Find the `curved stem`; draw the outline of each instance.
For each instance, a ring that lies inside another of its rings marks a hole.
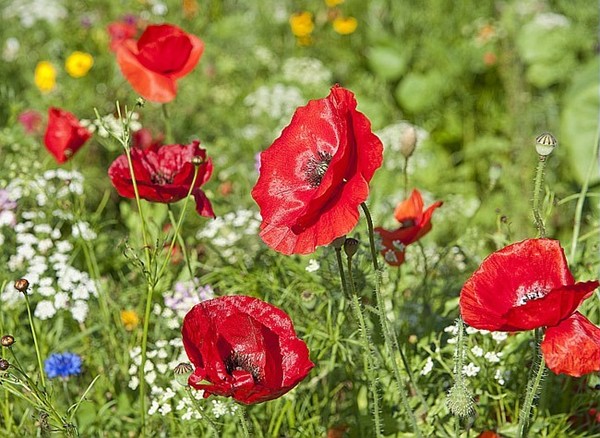
[[[533,210],[534,220],[536,227],[538,231],[538,237],[544,238],[546,233],[545,227],[540,211],[540,197],[542,184],[544,176],[544,172],[546,164],[546,157],[540,155],[535,177],[534,183],[533,206]]]
[[[600,145],[600,124],[598,124],[595,141],[593,157],[588,168],[587,174],[578,197],[575,214],[572,239],[569,257],[570,263],[574,263],[575,255],[580,232],[583,208],[589,185],[590,180],[594,171],[599,166],[597,161]]]
[[[154,290],[154,286],[150,283],[148,283],[148,287],[146,301],[144,316],[144,320],[141,350],[141,362],[139,370],[140,399],[142,426],[142,436],[145,436],[145,425],[146,411],[145,407],[146,405],[145,401],[146,393],[145,368],[147,357],[147,346],[149,322],[152,305],[152,301]]]
[[[195,172],[189,189],[186,197],[184,203],[180,216],[175,229],[173,238],[168,251],[161,267],[157,274],[156,279],[160,279],[165,268],[166,268],[167,264],[171,257],[173,249],[177,240],[181,226],[183,222],[187,208],[188,203],[196,181],[199,173],[199,166],[195,166]]]
[[[357,294],[353,279],[351,257],[347,257],[348,273],[348,281],[350,284],[352,308],[359,325],[360,338],[362,346],[363,367],[368,381],[370,391],[372,395],[373,407],[373,418],[376,435],[378,437],[382,437],[382,425],[380,415],[379,397],[376,379],[374,375],[375,365],[373,352],[371,348],[370,338],[358,294]]]
[[[537,366],[533,372],[533,379],[529,380],[523,406],[520,412],[517,438],[525,438],[528,436],[530,419],[531,419],[531,412],[534,401],[538,393],[539,387],[545,372],[545,360],[539,349],[539,344],[536,339],[536,358],[534,363],[534,367]]]
[[[346,278],[344,270],[342,258],[341,253],[341,248],[337,248],[335,249],[336,255],[336,259],[340,276],[342,288],[345,297],[349,297],[350,295],[348,289]]]
[[[45,392],[46,386],[44,374],[44,369],[42,363],[41,355],[37,338],[36,332],[33,321],[29,299],[26,290],[24,293],[29,322],[32,334],[34,345],[35,350],[37,358],[40,376],[41,384]]]
[[[400,372],[396,358],[399,354],[403,364],[409,377],[426,409],[428,410],[427,403],[418,388],[415,381],[412,377],[412,373],[403,352],[398,343],[396,335],[390,325],[385,312],[385,302],[381,290],[381,273],[378,263],[374,237],[374,229],[372,219],[366,203],[362,203],[361,206],[364,212],[367,221],[372,259],[375,272],[375,283],[376,305],[386,347],[391,356],[392,367],[398,389],[403,405],[410,420],[413,431],[416,436],[420,438],[421,434],[417,422],[416,416],[408,401],[408,395],[405,388],[405,382]]]

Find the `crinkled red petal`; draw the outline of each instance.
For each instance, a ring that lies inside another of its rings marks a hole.
[[[554,289],[542,298],[529,301],[520,306],[510,308],[503,317],[505,321],[503,326],[498,330],[507,331],[518,331],[529,330],[541,327],[555,326],[563,320],[573,314],[582,302],[589,297],[598,286],[598,281],[589,281]]]
[[[314,365],[310,360],[306,344],[297,338],[289,316],[276,307],[255,298],[243,296],[226,296],[203,302],[195,306],[185,317],[182,331],[184,347],[190,359],[197,369],[189,380],[190,385],[213,394],[230,396],[243,403],[249,404],[262,402],[278,397],[291,389],[305,377]],[[238,369],[227,372],[225,361],[234,352],[252,365],[246,369]],[[210,384],[202,383],[201,380],[208,380]]]
[[[259,179],[252,192],[253,197],[260,207],[263,220],[261,227],[261,237],[270,247],[287,254],[296,253],[305,254],[314,252],[316,246],[328,244],[336,238],[351,231],[357,223],[359,215],[358,207],[368,196],[368,184],[374,172],[382,163],[382,143],[371,131],[370,123],[364,115],[356,110],[356,101],[352,93],[336,85],[327,98],[311,101],[304,107],[298,108],[291,121],[273,145],[261,154],[261,167]],[[320,160],[320,153],[332,156],[329,165],[320,181],[310,181],[310,163]]]
[[[541,345],[541,349],[548,368],[557,374],[565,374],[576,377],[591,373],[600,371],[600,328],[593,324],[579,312],[575,312],[572,316],[566,319],[556,326],[547,329]]]
[[[422,197],[419,191],[414,188],[409,198],[399,203],[396,207],[394,213],[394,217],[400,222],[407,220],[413,220],[415,224],[421,222],[421,216],[422,218],[424,204],[423,203]]]
[[[529,239],[508,246],[492,254],[485,259],[477,270],[467,281],[462,289],[459,302],[462,316],[466,323],[478,329],[495,330],[506,330],[506,315],[512,307],[516,307],[519,296],[525,290],[535,287],[549,291],[573,284],[574,280],[569,270],[564,252],[558,241],[549,239]]]
[[[47,149],[55,158],[58,163],[63,163],[70,159],[85,143],[92,135],[87,129],[80,125],[79,120],[71,113],[65,110],[59,108],[51,107],[48,111],[48,123],[44,137],[44,143]]]

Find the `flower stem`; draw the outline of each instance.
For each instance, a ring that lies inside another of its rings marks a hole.
[[[540,199],[541,191],[544,175],[546,164],[546,156],[541,156],[540,154],[534,182],[533,209],[534,220],[536,227],[538,231],[538,237],[543,238],[546,234],[545,226],[540,212]]]
[[[335,250],[336,254],[336,258],[341,281],[342,289],[345,297],[349,297],[350,295],[348,289],[346,278],[344,270],[342,257],[341,254],[341,248],[336,248]]]
[[[32,316],[30,303],[29,298],[26,290],[24,293],[29,322],[32,334],[35,349],[38,363],[41,384],[44,391],[46,390],[46,386],[44,374],[44,369],[42,364],[42,360],[39,346]]]
[[[403,186],[404,198],[408,197],[408,165],[409,157],[405,157],[405,160],[403,168]]]
[[[391,357],[392,366],[399,393],[404,407],[409,417],[414,434],[419,438],[421,435],[417,422],[416,416],[408,401],[408,395],[405,388],[405,382],[402,376],[396,359],[397,355],[400,355],[404,367],[421,401],[428,411],[428,406],[413,377],[407,360],[399,344],[393,329],[390,325],[385,312],[385,302],[381,289],[381,271],[378,263],[374,237],[374,229],[371,215],[366,204],[362,202],[361,206],[365,214],[368,228],[372,260],[375,273],[375,283],[376,305],[386,347]]]
[[[242,406],[238,406],[238,409],[237,409],[239,421],[242,431],[242,436],[245,438],[250,438],[250,434],[249,429],[247,422],[246,415],[246,409]]]
[[[154,286],[152,283],[148,283],[148,287],[146,301],[144,316],[144,320],[141,350],[141,362],[139,370],[140,398],[140,403],[142,426],[142,436],[145,436],[146,416],[146,405],[145,401],[146,393],[145,366],[147,358],[147,346],[149,322],[152,305],[152,301],[154,290]]]
[[[531,412],[535,398],[536,398],[539,391],[539,387],[545,372],[545,361],[543,355],[541,354],[539,342],[536,335],[534,367],[527,385],[527,389],[523,406],[520,412],[518,430],[517,438],[524,438],[528,437],[530,418],[531,420]]]
[[[172,131],[167,104],[166,103],[161,105],[163,118],[164,119],[165,127],[165,139],[167,144],[172,144],[173,142]]]
[[[381,422],[379,402],[379,392],[377,389],[377,381],[373,373],[375,368],[375,360],[369,339],[369,335],[366,322],[363,313],[352,275],[352,257],[347,257],[348,267],[348,283],[350,283],[350,292],[353,314],[358,322],[358,326],[362,348],[363,367],[369,383],[369,389],[373,398],[373,421],[375,424],[375,435],[382,438],[381,429]],[[348,295],[348,287],[344,275],[344,268],[342,263],[341,250],[336,248],[336,252],[340,274],[342,278],[342,286],[347,297]]]
[[[199,173],[199,166],[195,166],[195,172],[191,184],[184,202],[182,210],[176,226],[172,240],[169,248],[162,265],[156,277],[157,280],[160,279],[171,257],[173,249],[177,240],[182,223],[187,209],[188,203]]]

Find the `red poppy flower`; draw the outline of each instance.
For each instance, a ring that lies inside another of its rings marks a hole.
[[[303,254],[314,252],[316,246],[330,244],[334,239],[351,231],[359,220],[358,206],[368,198],[369,183],[375,171],[382,163],[382,142],[372,133],[369,120],[355,108],[357,103],[352,92],[335,85],[327,98],[311,101],[305,106],[297,109],[290,123],[270,147],[261,153],[259,178],[252,192],[253,197],[259,206],[262,219],[260,235],[266,244],[276,250],[286,254],[298,253]]]
[[[138,93],[147,100],[164,103],[174,99],[177,91],[176,81],[191,72],[199,61],[204,49],[204,43],[196,36],[186,33],[174,25],[149,25],[138,40],[127,39],[116,47],[117,61],[124,76]]]
[[[53,155],[58,163],[63,163],[70,159],[84,144],[92,135],[86,128],[82,126],[77,118],[72,113],[55,107],[50,107],[48,113],[48,123],[44,138],[44,143],[49,152]]]
[[[146,149],[132,148],[130,152],[134,170],[138,191],[141,198],[154,202],[169,203],[178,201],[186,197],[191,185],[195,171],[192,161],[195,156],[202,159],[192,194],[196,202],[196,210],[201,216],[214,217],[211,203],[200,188],[209,178],[213,169],[212,162],[206,155],[206,150],[200,147],[198,141],[194,141],[189,145],[179,145],[151,146]],[[120,195],[129,198],[134,198],[135,194],[126,155],[125,154],[118,157],[110,166],[108,173],[112,183]]]
[[[107,30],[110,37],[110,50],[115,52],[118,46],[124,41],[132,38],[136,36],[137,30],[135,23],[124,21],[119,22],[113,22],[107,26]]]
[[[434,210],[443,205],[443,201],[437,201],[423,211],[424,206],[422,197],[419,191],[414,189],[411,194],[410,198],[398,204],[395,210],[394,215],[396,219],[401,225],[398,229],[390,231],[380,227],[375,228],[375,232],[381,237],[380,250],[386,262],[392,266],[399,266],[405,261],[405,252],[406,246],[417,241],[431,230],[432,227],[431,220]]]
[[[297,337],[291,320],[287,314],[278,308],[256,298],[245,296],[224,296],[199,303],[192,308],[184,319],[182,331],[184,345],[187,355],[196,368],[187,381],[194,388],[205,391],[205,397],[211,394],[232,397],[236,400],[245,404],[254,404],[277,398],[289,391],[305,378],[314,365],[309,358],[309,352],[305,343]]]
[[[554,372],[578,376],[600,370],[600,330],[576,310],[580,303],[590,296],[599,284],[598,280],[576,283],[568,267],[564,252],[558,241],[547,239],[529,239],[506,247],[488,256],[477,270],[465,284],[460,295],[460,309],[464,321],[475,328],[496,331],[520,331],[547,327],[541,348],[548,367]]]

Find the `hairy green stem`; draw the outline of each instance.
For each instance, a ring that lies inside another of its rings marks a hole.
[[[540,201],[541,191],[544,175],[546,165],[546,161],[547,157],[540,155],[537,167],[534,183],[533,206],[533,210],[534,220],[536,227],[538,231],[538,237],[544,238],[546,234],[545,226],[541,215],[540,208]]]
[[[373,399],[373,421],[375,424],[375,435],[382,438],[381,427],[381,422],[379,402],[379,392],[377,388],[377,382],[374,375],[375,365],[375,358],[372,349],[367,326],[358,294],[357,295],[352,272],[352,257],[347,257],[348,267],[348,282],[350,285],[350,292],[352,308],[355,317],[358,323],[358,327],[362,349],[363,366],[369,385],[369,390]],[[348,287],[344,277],[344,269],[341,256],[341,251],[336,249],[338,265],[342,279],[342,286],[345,290],[346,297],[348,295]]]
[[[375,283],[376,305],[386,347],[391,357],[392,367],[400,396],[403,405],[409,418],[414,434],[418,437],[422,436],[417,423],[417,418],[408,401],[408,396],[405,386],[405,381],[401,374],[397,361],[397,355],[400,355],[401,359],[409,378],[426,409],[428,410],[428,406],[413,377],[407,360],[399,344],[395,333],[389,322],[385,313],[385,302],[381,289],[381,272],[377,258],[377,253],[374,236],[374,229],[371,215],[365,203],[360,204],[367,220],[372,261],[375,272]]]
[[[528,436],[530,421],[532,413],[531,411],[536,397],[539,391],[539,387],[545,372],[545,361],[543,356],[541,353],[539,343],[536,336],[534,367],[531,378],[528,383],[524,403],[519,416],[518,434],[517,435],[518,438],[525,438]]]
[[[167,144],[173,144],[172,129],[168,110],[166,102],[161,105],[162,113],[165,125],[165,139]]]
[[[243,406],[239,405],[238,404],[238,409],[237,409],[239,421],[242,431],[242,436],[245,438],[250,438],[250,434],[249,429],[247,422],[246,415],[246,410]]]

